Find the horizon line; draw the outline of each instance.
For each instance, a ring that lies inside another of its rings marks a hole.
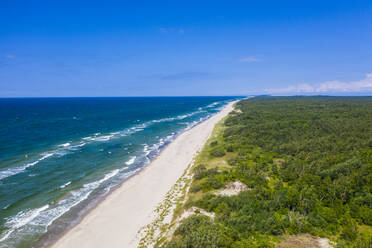
[[[0,99],[21,99],[44,98],[161,98],[184,97],[261,97],[265,96],[272,97],[322,97],[320,96],[326,97],[324,96],[333,97],[372,97],[372,93],[368,94],[370,95],[349,95],[327,94],[316,94],[312,95],[306,94],[286,95],[264,94],[260,94],[238,95],[188,95],[184,96],[180,95],[156,96],[157,95],[151,96],[140,96],[142,95],[134,96],[17,96],[1,97],[0,95]]]

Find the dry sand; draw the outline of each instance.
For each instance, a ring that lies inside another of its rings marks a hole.
[[[202,148],[209,137],[216,123],[228,114],[233,108],[233,103],[229,103],[223,110],[207,120],[180,135],[161,152],[159,156],[137,175],[131,178],[115,190],[83,218],[81,222],[70,230],[55,243],[52,247],[57,248],[100,248],[107,247],[114,248],[118,247],[123,248],[137,247],[138,243],[137,232],[144,226],[152,222],[153,218],[152,213],[156,207],[164,198],[166,194],[181,176],[194,157]]]

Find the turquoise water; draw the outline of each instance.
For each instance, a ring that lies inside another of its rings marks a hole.
[[[237,98],[229,97],[173,97],[143,98],[41,98],[19,99],[0,99],[0,247],[33,247],[47,244],[62,232],[75,224],[84,213],[91,208],[114,187],[121,183],[145,166],[170,142],[181,132],[201,122],[217,112],[228,102]]]

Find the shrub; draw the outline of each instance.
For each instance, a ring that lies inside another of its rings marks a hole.
[[[357,238],[359,233],[358,231],[358,227],[355,222],[351,219],[350,218],[347,222],[346,226],[344,226],[343,230],[340,236],[343,239],[349,241],[353,241]]]
[[[210,146],[213,147],[217,146],[218,142],[216,141],[214,141],[210,143]]]
[[[227,146],[226,151],[229,152],[233,152],[234,150],[233,146],[232,145],[228,145],[230,146]]]
[[[227,247],[225,248],[231,247],[231,244],[233,241],[228,232],[223,226],[216,224],[210,225],[204,225],[197,229],[189,233],[183,237],[182,242],[182,247],[202,248],[211,247]]]
[[[227,161],[228,164],[232,166],[236,165],[238,161],[237,157],[231,157],[233,158],[229,158]]]
[[[182,235],[181,239],[168,243],[165,247],[169,248],[178,247],[191,247],[195,248],[218,247],[231,247],[233,240],[230,236],[231,233],[229,229],[219,224],[216,224],[211,221],[209,217],[201,215],[193,215],[186,219],[185,219],[175,232],[175,235]]]
[[[223,157],[225,154],[225,152],[223,148],[221,147],[218,147],[214,148],[214,149],[210,151],[210,154],[214,157]]]
[[[238,132],[242,129],[239,127],[237,127],[233,126],[228,128],[224,131],[223,136],[225,138],[226,138],[230,136],[232,136],[238,133],[240,133]]]
[[[218,189],[223,187],[224,186],[223,182],[222,182],[219,180],[214,176],[210,176],[210,178],[209,176],[206,183],[204,183],[208,186],[209,186],[214,189]]]
[[[209,217],[202,215],[193,215],[189,217],[182,221],[181,225],[176,229],[175,234],[177,235],[181,234],[185,234],[194,230],[202,226],[207,225],[211,225],[212,223]]]
[[[198,184],[195,185],[190,188],[190,192],[195,193],[201,190],[202,189],[202,185]]]
[[[194,169],[194,177],[197,181],[198,180],[204,177],[206,173],[206,167],[204,165],[200,164],[201,165],[196,165],[198,166],[194,167],[193,171]]]

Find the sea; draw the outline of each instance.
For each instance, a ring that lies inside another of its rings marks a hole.
[[[229,102],[237,99],[237,97],[113,97],[111,98],[0,98],[0,248],[45,247],[74,225],[91,209],[110,192],[149,164],[159,153],[166,146],[180,134],[214,115]]]

